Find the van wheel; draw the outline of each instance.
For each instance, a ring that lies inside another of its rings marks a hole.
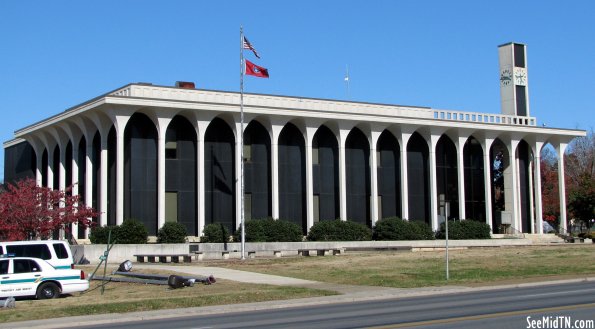
[[[36,295],[37,299],[52,299],[58,297],[60,290],[58,286],[55,283],[51,282],[46,282],[39,286],[37,290],[37,294]]]

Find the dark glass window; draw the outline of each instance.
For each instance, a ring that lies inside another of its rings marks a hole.
[[[1,260],[0,263],[0,275],[4,274],[8,274],[8,272],[9,260]]]
[[[49,249],[47,245],[43,244],[37,245],[15,245],[6,247],[8,253],[14,253],[16,257],[31,257],[40,258],[46,260],[51,259],[51,254]]]
[[[34,260],[28,259],[15,259],[14,262],[14,272],[15,274],[22,273],[37,272],[41,271],[40,266]]]
[[[525,56],[524,45],[518,44],[514,44],[514,66],[517,67],[525,67]]]
[[[520,116],[527,116],[527,110],[526,93],[525,86],[518,86],[517,84],[516,89],[516,114]]]
[[[57,257],[60,259],[64,259],[69,258],[69,256],[65,246],[61,243],[56,243],[52,245]]]

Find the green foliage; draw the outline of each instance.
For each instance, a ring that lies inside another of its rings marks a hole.
[[[307,239],[309,241],[367,241],[371,240],[372,232],[367,226],[351,221],[344,221],[337,219],[338,220],[325,221],[321,221],[313,225],[308,234]]]
[[[111,230],[111,238],[110,242],[114,242],[116,237],[119,226],[96,226],[91,228],[89,239],[92,244],[108,244],[109,231]]]
[[[213,223],[205,226],[203,230],[203,235],[200,240],[200,242],[207,243],[224,243],[229,241],[229,237],[230,235],[227,229],[223,224],[219,223]]]
[[[302,241],[302,231],[299,225],[286,220],[275,220],[271,218],[264,219],[259,219],[247,220],[245,224],[246,232],[245,241],[250,242],[297,242]],[[235,241],[241,241],[241,229],[239,229],[234,236]]]
[[[183,243],[187,242],[187,235],[186,228],[183,224],[176,222],[167,222],[158,230],[157,237],[157,243]]]
[[[470,219],[466,220],[456,221],[448,221],[449,235],[449,239],[455,240],[472,239],[491,239],[490,226],[484,222],[480,222]],[[446,224],[442,223],[439,232],[437,232],[436,237],[439,239],[445,239],[445,225]]]
[[[96,244],[107,244],[108,242],[109,231],[111,230],[111,238],[110,242],[118,244],[147,244],[148,234],[146,227],[140,222],[134,219],[125,219],[122,225],[110,226],[96,226],[91,229],[90,238],[91,243]]]
[[[595,180],[589,174],[583,174],[578,177],[578,182],[574,188],[569,192],[568,199],[568,208],[574,217],[582,221],[590,228],[591,224],[590,220],[595,217]]]
[[[148,232],[144,224],[134,219],[125,219],[124,221],[117,231],[117,244],[143,244],[147,243],[148,236]]]
[[[396,217],[391,217],[379,220],[373,230],[373,239],[378,241],[383,240],[434,240],[434,233],[431,228],[425,222],[417,221],[406,221]]]

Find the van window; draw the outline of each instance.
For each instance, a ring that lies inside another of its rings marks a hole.
[[[32,245],[18,245],[6,246],[7,252],[10,253],[14,253],[18,257],[29,257],[40,258],[46,260],[51,259],[52,256],[48,247],[46,244],[36,244]]]
[[[53,246],[53,248],[58,259],[64,259],[69,258],[69,257],[68,253],[64,244],[60,243],[54,243]]]
[[[8,274],[8,272],[9,260],[0,260],[0,275],[4,274]]]

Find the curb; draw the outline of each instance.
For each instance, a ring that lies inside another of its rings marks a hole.
[[[389,288],[342,295],[285,300],[281,300],[253,303],[220,305],[212,306],[125,313],[115,313],[87,316],[80,316],[56,319],[68,319],[68,322],[54,323],[48,319],[5,323],[0,325],[0,329],[46,329],[65,328],[137,321],[204,315],[220,314],[230,312],[241,312],[271,309],[276,309],[337,303],[344,303],[388,299],[395,299],[434,295],[442,295],[466,292],[486,291],[512,288],[545,286],[569,283],[590,282],[595,281],[595,276],[582,278],[514,284],[478,287],[449,286],[406,289],[394,288]]]

